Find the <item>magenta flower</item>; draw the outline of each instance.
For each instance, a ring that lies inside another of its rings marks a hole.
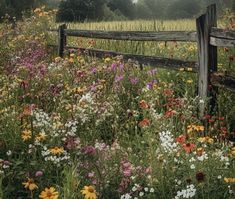
[[[111,68],[113,71],[116,71],[118,67],[116,63],[112,63]]]
[[[122,173],[124,176],[125,177],[130,177],[132,172],[132,166],[130,162],[126,161],[122,161],[121,164],[122,164],[121,169],[122,169]]]
[[[97,73],[97,68],[95,67],[94,66],[91,70],[91,71],[93,74]]]
[[[151,82],[147,83],[147,87],[148,89],[152,89],[153,87],[157,82],[156,80],[152,80]]]
[[[43,176],[44,172],[43,174],[43,171],[39,171],[41,170],[37,171],[36,170],[35,177],[39,177]]]
[[[92,146],[86,146],[82,148],[81,151],[83,154],[90,155],[95,155],[96,153],[96,149]]]
[[[148,73],[148,74],[153,75],[155,75],[157,73],[157,69],[151,69],[153,70],[149,70]]]
[[[136,77],[129,77],[129,79],[131,83],[131,84],[136,85],[139,81],[140,80]]]
[[[123,80],[124,79],[124,75],[119,75],[121,76],[116,76],[115,78],[115,82],[118,82]]]

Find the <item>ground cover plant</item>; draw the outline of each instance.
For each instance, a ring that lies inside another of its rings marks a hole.
[[[185,198],[208,199],[235,198],[235,165],[234,161],[235,151],[232,136],[234,132],[234,95],[221,89],[218,102],[218,110],[212,115],[205,115],[202,121],[198,118],[197,111],[199,103],[204,103],[197,96],[197,74],[186,73],[192,69],[175,71],[161,70],[147,65],[141,71],[138,64],[131,60],[124,62],[121,56],[98,59],[83,54],[76,50],[67,51],[65,58],[55,57],[46,44],[51,41],[51,36],[45,30],[52,25],[52,12],[47,12],[42,8],[37,8],[31,18],[23,18],[14,28],[8,21],[7,16],[0,29],[0,147],[0,198],[7,199],[21,199],[30,198],[55,199],[59,198],[70,199],[84,198],[89,199],[117,199],[143,198],[150,199],[178,199]],[[195,49],[189,50],[188,45],[178,46],[177,42],[165,45],[157,44],[164,55],[169,57],[169,48],[174,49],[173,55],[184,53],[186,58],[192,58],[196,56]],[[227,71],[232,74],[234,67],[234,51],[230,49],[220,49],[220,72]],[[226,23],[229,28],[234,28],[230,15]],[[205,121],[209,123],[207,133],[203,125]]]

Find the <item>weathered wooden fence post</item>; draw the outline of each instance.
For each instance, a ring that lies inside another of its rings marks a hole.
[[[207,12],[196,20],[197,31],[198,41],[198,57],[199,67],[198,88],[198,92],[199,96],[203,101],[203,102],[199,104],[199,115],[201,119],[202,119],[205,114],[209,114],[215,107],[216,100],[216,96],[215,92],[213,93],[210,81],[210,77],[213,72],[217,71],[217,47],[213,46],[210,45],[210,36],[211,28],[217,26],[216,8],[215,4],[208,6],[207,8]],[[209,96],[209,102],[206,101]]]
[[[65,31],[64,31],[66,28],[66,24],[63,24],[59,26],[58,35],[58,55],[61,57],[63,57],[64,53],[64,49],[66,45],[66,38]]]

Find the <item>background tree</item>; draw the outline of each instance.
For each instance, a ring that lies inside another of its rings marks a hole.
[[[103,5],[105,4],[105,0],[85,0],[87,1],[81,0],[62,0],[59,6],[59,9],[57,15],[57,20],[60,21],[83,21],[87,19],[93,20],[97,20],[102,18],[103,12]]]
[[[146,3],[146,1],[144,0],[139,0],[136,4],[136,13],[135,18],[140,19],[146,19],[151,18],[151,12],[152,14],[151,10]]]
[[[199,14],[201,9],[200,2],[197,0],[189,0],[191,1],[183,0],[176,0],[168,6],[166,10],[166,14],[168,17],[169,18],[174,18],[178,19],[181,18],[190,18],[194,17]]]
[[[107,4],[107,5],[113,12],[117,12],[118,11],[122,13],[122,15],[131,19],[134,18],[135,5],[134,4],[132,0],[109,0]]]
[[[30,13],[32,9],[39,6],[46,2],[43,0],[7,0],[0,0],[0,17],[5,16],[3,15],[8,14],[12,17],[20,18],[21,17],[23,12],[27,14],[28,13]]]
[[[235,12],[235,0],[233,0],[232,7],[232,11]]]

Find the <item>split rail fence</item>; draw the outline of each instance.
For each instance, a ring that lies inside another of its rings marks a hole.
[[[221,74],[217,72],[217,47],[235,47],[235,30],[226,30],[217,28],[217,22],[216,5],[214,4],[207,7],[207,12],[196,19],[197,32],[189,31],[162,31],[158,32],[150,31],[108,31],[86,30],[77,30],[67,29],[65,24],[59,26],[59,29],[53,29],[48,31],[58,32],[58,45],[49,45],[53,47],[57,47],[59,56],[63,57],[65,49],[78,49],[82,52],[84,52],[89,55],[103,58],[105,55],[114,56],[122,55],[124,60],[129,60],[129,59],[137,61],[140,65],[148,65],[155,67],[179,70],[180,68],[184,68],[186,72],[188,68],[193,69],[189,71],[198,73],[198,96],[206,102],[208,98],[210,99],[208,103],[201,103],[199,109],[199,115],[202,116],[215,108],[216,100],[217,87],[222,87],[235,93],[235,77]],[[67,46],[67,36],[76,37],[81,37],[101,39],[118,40],[147,41],[170,41],[193,42],[197,42],[198,50],[198,61],[190,61],[166,58],[151,56],[137,55],[111,51],[107,51],[98,49],[91,49]],[[212,85],[215,90],[208,89]]]

